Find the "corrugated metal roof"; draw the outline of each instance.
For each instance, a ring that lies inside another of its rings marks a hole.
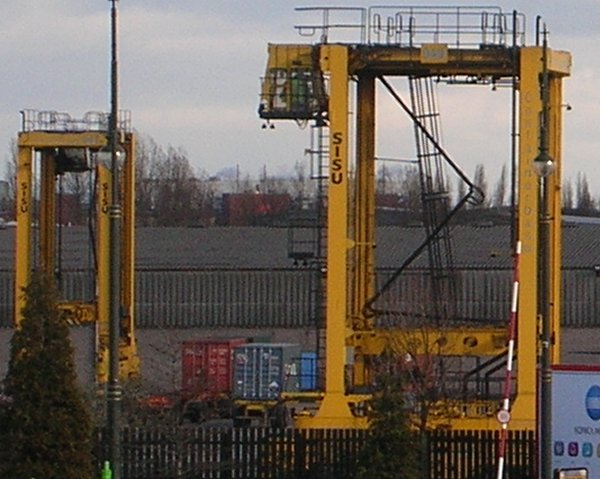
[[[139,228],[136,232],[136,264],[138,269],[254,269],[287,268],[293,264],[287,255],[288,228],[248,227],[211,227],[207,228]],[[452,230],[452,243],[454,263],[457,268],[510,268],[512,264],[510,245],[510,227],[506,225],[457,225]],[[567,223],[563,228],[563,267],[568,268],[592,268],[600,263],[600,224],[578,223]],[[393,268],[399,266],[425,239],[424,229],[417,227],[384,226],[377,229],[376,255],[378,268]],[[92,252],[86,228],[71,227],[63,229],[63,268],[67,270],[88,268],[92,263]],[[12,269],[14,264],[14,228],[0,230],[0,270]],[[413,263],[417,267],[427,267],[427,257],[425,253]]]

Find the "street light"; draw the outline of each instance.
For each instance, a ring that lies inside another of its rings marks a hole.
[[[109,433],[110,455],[110,463],[113,479],[121,479],[121,412],[122,389],[119,376],[119,355],[121,308],[121,227],[120,169],[125,155],[120,154],[121,150],[118,139],[118,69],[117,46],[117,0],[108,0],[111,4],[111,58],[110,81],[110,109],[107,151],[110,153],[110,166],[112,186],[111,204],[109,208],[109,253],[110,257],[109,272],[110,281],[109,296],[110,307],[109,322],[109,363],[107,393],[107,429]]]
[[[549,177],[555,169],[555,163],[549,152],[549,75],[547,65],[547,32],[544,27],[542,58],[543,66],[541,78],[542,109],[540,119],[540,142],[539,153],[532,163],[539,178],[538,227],[538,275],[537,306],[538,316],[541,320],[541,348],[539,361],[540,371],[540,419],[539,430],[540,460],[541,479],[552,479],[552,383],[550,350],[552,337],[552,323],[550,313],[550,290],[552,282],[550,232],[551,213],[550,209],[551,201],[551,194]]]
[[[549,178],[553,171],[555,166],[553,159],[548,155],[541,154],[533,161],[536,172],[539,176],[538,252],[538,316],[541,320],[540,386],[540,447],[542,479],[552,479],[552,473],[552,406],[551,389],[552,385],[550,348],[552,339],[550,309],[550,290],[552,278],[551,265],[550,225],[551,220]]]
[[[534,159],[533,165],[537,175],[541,178],[546,178],[554,172],[555,168],[555,164],[553,159],[546,151],[541,151],[539,155]]]

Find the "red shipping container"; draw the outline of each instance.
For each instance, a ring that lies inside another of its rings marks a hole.
[[[291,206],[292,200],[289,194],[238,193],[237,193],[223,194],[223,216],[224,224],[231,226],[249,226],[261,224],[264,219],[278,215],[284,214]]]
[[[217,340],[213,339],[182,342],[182,381],[181,394],[184,401],[194,398],[209,398],[231,393],[232,387],[232,365],[233,349],[237,346],[247,343],[246,339],[236,338],[238,339],[225,339]]]

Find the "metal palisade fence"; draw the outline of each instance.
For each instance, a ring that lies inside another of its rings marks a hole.
[[[131,428],[123,430],[122,442],[123,452],[123,479],[342,479],[351,477],[360,450],[369,435],[367,430],[307,430],[267,428],[208,428],[207,427]],[[427,450],[422,459],[423,479],[496,479],[497,431],[441,431],[427,432]],[[506,477],[510,479],[534,478],[535,441],[533,431],[511,431],[508,438]],[[109,454],[106,431],[98,430],[96,453],[99,469],[102,461]]]

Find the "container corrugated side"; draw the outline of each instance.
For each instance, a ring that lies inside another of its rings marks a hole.
[[[232,365],[234,348],[248,341],[242,338],[233,339],[213,339],[182,342],[181,359],[181,373],[182,380],[181,389],[182,399],[187,400],[193,397],[206,396],[213,397],[222,394],[230,395],[232,388]]]
[[[236,347],[234,351],[234,376],[233,392],[234,398],[249,400],[277,400],[281,392],[293,392],[299,390],[299,372],[300,348],[299,344],[281,343],[255,343]]]

